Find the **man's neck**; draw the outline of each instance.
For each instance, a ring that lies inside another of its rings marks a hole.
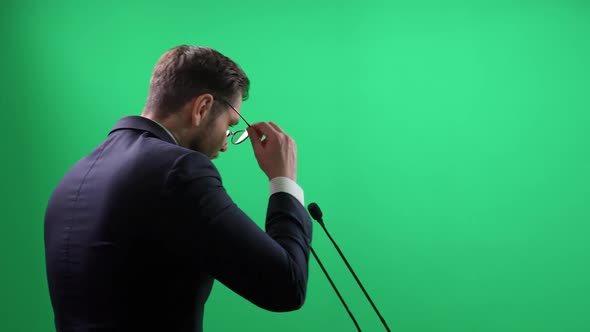
[[[141,116],[146,118],[149,119],[157,124],[164,129],[167,133],[174,141],[177,145],[180,145],[178,139],[171,129],[167,128],[167,127],[164,123],[163,125],[163,121],[159,120],[152,116],[148,115],[144,113]]]

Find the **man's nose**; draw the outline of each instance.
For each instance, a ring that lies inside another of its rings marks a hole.
[[[222,146],[220,150],[222,152],[223,152],[227,151],[228,147],[228,144],[226,139]]]

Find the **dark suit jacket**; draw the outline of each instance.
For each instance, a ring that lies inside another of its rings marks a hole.
[[[237,207],[224,190],[218,170],[205,155],[176,145],[164,129],[151,120],[137,116],[121,118],[104,142],[70,169],[57,186],[49,201],[45,218],[45,248],[49,287],[57,331],[167,331],[201,331],[204,305],[215,279],[258,306],[271,311],[291,311],[302,306],[306,292],[309,250],[312,230],[310,219],[301,203],[290,194],[279,192],[269,198],[265,233]]]

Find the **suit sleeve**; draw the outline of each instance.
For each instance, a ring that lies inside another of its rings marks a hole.
[[[306,293],[308,274],[308,262],[312,230],[311,221],[305,209],[297,199],[288,193],[280,192],[270,195],[264,232],[242,211],[234,203],[223,188],[219,174],[213,164],[205,157],[194,152],[179,158],[168,175],[165,186],[169,198],[176,211],[176,220],[171,220],[169,229],[172,235],[168,244],[171,253],[177,255],[203,272],[209,274],[235,292],[261,308],[276,312],[296,310],[303,305]]]

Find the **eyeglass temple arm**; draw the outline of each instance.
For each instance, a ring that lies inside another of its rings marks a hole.
[[[243,116],[238,112],[237,112],[238,111],[234,109],[237,113],[240,117],[247,125],[249,127],[251,126]]]
[[[248,127],[252,127],[251,126],[245,118],[238,112],[236,108],[227,101],[225,99],[221,99],[221,100],[233,109],[239,116],[247,125]]]

